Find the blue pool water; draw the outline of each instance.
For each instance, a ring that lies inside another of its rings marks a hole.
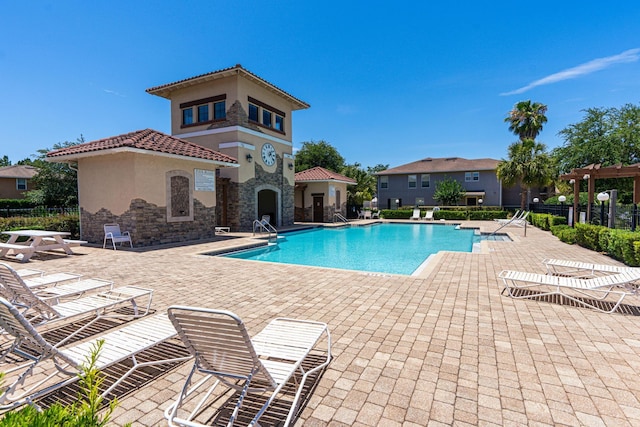
[[[443,250],[472,252],[473,244],[480,239],[471,229],[456,229],[454,225],[412,224],[375,224],[367,226],[355,226],[336,228],[319,228],[282,234],[279,244],[225,255],[229,257],[253,260],[375,272],[411,275],[431,255]]]

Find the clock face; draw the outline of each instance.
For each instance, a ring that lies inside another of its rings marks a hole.
[[[275,149],[273,145],[269,143],[265,143],[262,147],[261,154],[263,162],[268,166],[272,166],[275,163],[276,159],[276,153]]]

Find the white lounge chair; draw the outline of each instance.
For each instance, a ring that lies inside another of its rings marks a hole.
[[[364,219],[372,219],[372,212],[369,210],[365,210],[364,213]]]
[[[0,294],[15,304],[20,302],[20,296],[26,288],[30,289],[38,298],[50,304],[58,303],[62,300],[72,298],[78,298],[87,293],[109,290],[113,288],[113,282],[100,279],[86,279],[80,280],[81,275],[66,273],[57,273],[35,277],[30,276],[26,279],[22,278],[19,273],[10,266],[0,262]]]
[[[82,365],[87,362],[87,358],[100,340],[105,341],[96,362],[96,368],[103,369],[125,360],[130,360],[132,365],[125,374],[121,375],[118,380],[101,394],[105,396],[125,380],[137,369],[148,366],[183,360],[187,357],[139,362],[135,355],[177,335],[166,314],[157,315],[131,323],[124,327],[92,340],[65,347],[49,343],[14,306],[4,299],[0,297],[0,327],[13,337],[13,344],[0,354],[0,363],[11,352],[15,352],[31,361],[5,371],[5,386],[0,394],[0,410],[8,410],[24,404],[35,404],[34,400],[52,391],[78,380]],[[30,352],[37,352],[35,356],[30,353],[21,352],[19,348],[22,343],[28,343]]]
[[[13,273],[6,269],[0,269],[0,296],[20,307],[24,316],[35,326],[42,330],[79,319],[94,318],[65,338],[66,341],[99,320],[105,318],[121,318],[130,319],[144,316],[149,313],[153,290],[131,286],[115,288],[109,290],[56,304],[50,304],[22,282],[15,280],[11,280]],[[131,303],[133,313],[119,313],[114,310]],[[143,310],[139,309],[137,300],[147,298],[146,307],[142,306]]]
[[[379,219],[380,217],[380,211],[376,210],[377,211],[372,211],[371,218],[372,219]]]
[[[522,211],[522,212],[519,217],[511,217],[513,218],[507,220],[503,219],[496,219],[501,225],[502,223],[502,227],[509,226],[525,227],[527,223],[527,218],[530,212],[528,211]]]
[[[503,281],[504,287],[501,293],[506,293],[513,298],[536,298],[553,295],[560,295],[583,306],[607,313],[614,312],[620,305],[625,297],[638,294],[638,287],[633,283],[640,280],[640,268],[611,275],[587,279],[583,278],[556,276],[552,275],[504,270],[498,275]],[[604,301],[609,295],[616,298],[611,309],[606,310],[595,304],[593,300]]]
[[[434,216],[434,211],[432,210],[428,210],[425,213],[425,217],[424,215],[423,219],[429,221],[433,220]]]
[[[238,417],[246,393],[267,393],[260,396],[262,406],[257,412],[252,409],[247,418],[253,418],[250,425],[257,425],[260,418],[283,388],[295,374],[297,390],[285,419],[283,408],[278,404],[278,411],[282,410],[282,425],[287,426],[292,422],[302,390],[309,375],[322,369],[329,364],[331,353],[330,335],[326,323],[279,318],[273,320],[252,340],[241,319],[231,312],[200,308],[174,306],[169,308],[168,314],[185,346],[194,355],[194,364],[176,401],[166,409],[165,415],[170,426],[204,426],[196,419],[201,410],[215,403],[213,389],[220,384],[237,391],[239,395],[235,408],[228,418],[228,426],[232,426]],[[327,336],[326,360],[309,370],[301,363],[317,345],[323,336]],[[196,399],[189,397],[211,381],[213,385]],[[192,378],[197,372],[205,377],[196,383]]]
[[[128,242],[131,248],[133,248],[133,245],[130,233],[131,232],[127,231],[121,232],[119,224],[104,224],[104,234],[103,248],[105,248],[108,240],[111,240],[112,245],[114,250],[116,250],[116,243],[120,243],[120,244]]]
[[[507,223],[511,221],[519,219],[522,215],[524,215],[526,211],[522,210],[517,210],[511,218],[497,218],[493,221],[503,224]]]
[[[412,216],[409,218],[412,220],[419,220],[420,218],[420,209],[414,209],[413,212]]]
[[[585,262],[569,260],[551,259],[544,259],[543,262],[547,269],[548,274],[557,275],[570,275],[576,277],[586,277],[584,278],[594,277],[605,274],[615,274],[633,270],[634,267],[605,264],[586,263]]]

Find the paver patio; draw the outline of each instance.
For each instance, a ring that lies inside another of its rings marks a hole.
[[[153,307],[160,311],[175,303],[226,309],[239,314],[252,334],[259,332],[272,317],[281,316],[318,320],[330,324],[334,357],[296,425],[320,426],[531,425],[640,425],[640,317],[629,315],[600,313],[589,309],[531,300],[513,300],[500,294],[502,287],[496,276],[503,269],[546,272],[541,260],[549,257],[615,264],[609,257],[575,246],[565,245],[547,232],[529,227],[525,238],[523,229],[508,228],[514,242],[484,242],[482,253],[441,253],[419,278],[247,261],[199,255],[217,247],[239,242],[230,240],[142,252],[117,251],[88,247],[75,248],[77,256],[34,258],[28,266],[49,272],[66,271],[114,280],[118,286],[136,285],[155,289]],[[163,412],[178,391],[190,366],[185,364],[123,399],[113,418],[116,425],[132,422],[134,426],[166,425]],[[497,225],[487,222],[464,223],[493,231]],[[640,302],[629,298],[628,304]]]

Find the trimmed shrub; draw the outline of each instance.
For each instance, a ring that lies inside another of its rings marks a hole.
[[[503,219],[507,219],[507,211],[501,210],[468,210],[468,218],[471,220],[484,220]]]
[[[555,236],[561,241],[565,243],[572,244],[576,244],[576,230],[572,227],[568,225],[555,225],[550,228],[551,233]]]
[[[440,210],[435,212],[434,213],[434,219],[437,220],[443,219],[448,220],[466,220],[468,217],[468,211]]]
[[[79,220],[79,215],[58,215],[49,217],[20,217],[0,218],[0,230],[21,230],[28,229],[45,230],[67,232],[71,233],[69,237],[76,240],[80,237]]]
[[[409,210],[403,209],[398,209],[396,210],[381,210],[380,213],[381,218],[390,219],[408,219],[412,216],[413,210],[413,209]]]
[[[26,209],[35,207],[34,203],[26,199],[0,199],[0,209]]]
[[[608,232],[608,228],[599,225],[583,224],[579,223],[575,224],[576,234],[576,243],[586,248],[599,252],[603,252],[604,250],[600,244],[600,232],[603,231]]]

